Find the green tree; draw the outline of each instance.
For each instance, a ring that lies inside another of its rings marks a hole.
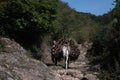
[[[56,6],[57,0],[14,0],[10,1],[8,0],[0,10],[0,27],[2,31],[1,30],[1,34],[2,36],[4,32],[4,35],[10,37],[10,38],[14,38],[16,41],[21,43],[24,47],[29,48],[34,45],[41,46],[36,44],[40,44],[41,41],[40,41],[42,37],[51,32],[54,28],[54,23],[56,16],[55,18],[56,13],[57,5]]]
[[[119,80],[120,78],[120,14],[117,13],[120,13],[120,2],[119,2],[116,0],[116,5],[114,9],[113,9],[111,13],[112,13],[111,21],[113,21],[104,29],[101,30],[103,31],[97,32],[98,36],[97,34],[93,39],[93,45],[92,49],[89,50],[89,56],[92,62],[93,63],[100,64],[101,68],[101,72],[100,79],[103,80]]]

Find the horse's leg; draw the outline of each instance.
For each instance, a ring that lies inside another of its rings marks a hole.
[[[51,57],[52,58],[52,62],[56,65],[57,65],[57,60],[53,54]]]
[[[54,64],[55,62],[55,57],[53,53],[51,55],[51,59]]]
[[[65,65],[66,67],[64,68],[68,69],[68,65],[69,61],[68,63],[69,55],[67,53],[65,61]]]
[[[54,57],[55,56],[51,55],[52,62],[54,63],[55,61],[54,62]]]
[[[70,63],[69,59],[69,55],[68,58],[68,69],[69,67],[69,61]]]
[[[54,60],[55,65],[57,65],[57,59],[55,57]]]

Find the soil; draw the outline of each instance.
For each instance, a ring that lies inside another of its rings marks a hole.
[[[52,70],[55,75],[56,75],[55,80],[99,80],[97,76],[99,73],[99,66],[98,64],[96,68],[96,66],[91,66],[89,63],[89,62],[85,56],[87,53],[87,49],[89,48],[85,46],[81,46],[83,47],[80,47],[81,53],[77,61],[73,62],[70,62],[69,67],[69,69],[65,69],[64,66],[64,60],[58,63],[58,65],[56,66],[51,62],[47,63],[47,66],[50,67],[48,68]]]

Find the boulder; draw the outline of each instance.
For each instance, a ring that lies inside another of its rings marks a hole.
[[[13,40],[10,40],[9,38],[2,38],[0,39],[1,43],[0,44],[4,45],[2,47],[2,48],[0,52],[0,80],[56,80],[54,79],[55,77],[55,76],[52,72],[43,62],[33,59],[25,54],[27,51],[17,43]]]

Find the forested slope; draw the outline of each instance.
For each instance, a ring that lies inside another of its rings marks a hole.
[[[103,80],[120,80],[120,14],[119,16],[120,10],[120,2],[117,0],[115,1],[116,5],[115,7],[110,13],[106,14],[108,15],[108,18],[107,18],[103,15],[102,17],[106,19],[104,20],[103,21],[104,23],[107,19],[112,21],[105,27],[100,29],[100,31],[96,32],[96,33],[93,39],[92,40],[93,44],[92,49],[91,48],[88,52],[88,57],[92,64],[100,64],[101,70],[100,79]],[[109,16],[110,15],[112,16]]]

